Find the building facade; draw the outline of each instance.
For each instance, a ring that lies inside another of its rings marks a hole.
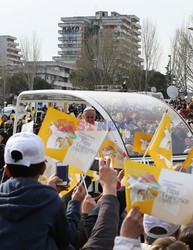
[[[36,72],[36,76],[38,76],[45,80],[46,81],[55,89],[72,89],[72,85],[69,80],[70,72],[71,69],[65,63],[53,61],[39,61],[37,62],[36,63],[36,68],[37,68]]]
[[[77,58],[80,58],[81,53],[81,49],[84,43],[88,36],[104,30],[111,30],[115,35],[116,39],[124,41],[125,51],[128,55],[133,63],[137,66],[141,65],[142,61],[140,57],[141,52],[140,51],[141,46],[140,44],[141,40],[140,37],[141,33],[140,31],[141,27],[139,23],[140,19],[134,15],[122,15],[116,12],[111,12],[110,16],[108,13],[109,12],[99,11],[95,13],[95,16],[77,17],[62,17],[61,20],[63,22],[58,24],[59,28],[60,28],[59,33],[60,34],[58,47],[61,51],[58,51],[59,56],[53,57],[53,60],[67,62],[65,63],[76,65]]]
[[[17,47],[20,45],[16,42],[17,38],[12,36],[6,35],[2,36],[0,36],[0,65],[13,66],[18,66],[22,65],[22,59],[21,61],[22,56],[20,53],[21,50]]]

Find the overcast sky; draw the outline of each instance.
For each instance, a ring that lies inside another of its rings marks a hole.
[[[11,35],[18,38],[18,43],[22,36],[26,36],[30,37],[35,30],[37,36],[41,43],[41,60],[52,60],[52,56],[57,56],[58,47],[57,49],[58,41],[58,24],[60,21],[61,17],[70,16],[90,16],[95,15],[95,11],[109,11],[107,12],[115,11],[121,14],[135,15],[141,19],[141,24],[143,19],[147,17],[157,25],[157,33],[162,45],[162,62],[161,71],[165,74],[165,68],[168,61],[168,55],[170,52],[170,41],[174,34],[175,29],[181,26],[181,24],[193,14],[193,0],[67,0],[12,0],[8,1],[4,0],[0,0],[0,35]]]

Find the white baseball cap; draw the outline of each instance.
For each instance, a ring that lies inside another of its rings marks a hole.
[[[6,164],[21,165],[29,167],[32,164],[37,164],[45,161],[44,146],[42,139],[38,136],[33,133],[29,132],[23,132],[21,133],[17,133],[10,137],[7,142],[5,148],[5,152],[4,156],[5,162]],[[15,161],[16,160],[12,158],[12,152],[14,151],[18,151],[22,154],[22,159]]]
[[[150,237],[155,239],[160,238],[172,236],[180,227],[179,225],[176,225],[165,221],[152,216],[146,215],[145,213],[143,220],[144,231],[146,235]],[[166,233],[164,234],[155,234],[153,233],[153,229],[157,227],[165,229]]]

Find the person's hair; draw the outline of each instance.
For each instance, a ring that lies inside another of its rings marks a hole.
[[[193,109],[193,102],[191,102],[189,106],[189,109]]]
[[[34,177],[39,174],[40,174],[41,169],[44,163],[43,161],[42,163],[36,164],[31,164],[29,167],[21,165],[7,164],[7,166],[12,176],[12,177],[16,178],[17,177],[23,177],[27,178]]]
[[[188,119],[193,119],[193,112],[189,112],[191,113],[188,113]]]
[[[187,108],[187,104],[185,103],[183,103],[182,108],[185,109]]]
[[[180,250],[178,249],[183,250],[187,250],[187,248],[185,244],[186,243],[180,242],[182,241],[178,241],[173,237],[163,237],[165,238],[160,238],[158,239],[151,245],[150,250]]]
[[[183,229],[179,236],[179,240],[183,242],[188,245],[189,245],[190,250],[193,250],[193,227],[188,227],[184,229]]]
[[[24,178],[34,177],[40,173],[41,169],[43,166],[44,162],[43,162],[36,164],[32,164],[28,167],[23,165],[15,164],[7,164],[7,166],[12,176],[12,177],[16,178],[17,177],[26,177]],[[23,157],[21,153],[21,152],[15,150],[11,152],[12,159],[16,162],[22,159]]]
[[[155,227],[151,229],[150,232],[151,233],[157,235],[167,234],[166,233],[168,232],[163,228],[159,227]],[[152,243],[157,239],[152,237],[151,237],[145,234],[145,240],[148,245],[152,245]]]
[[[183,109],[182,108],[182,106],[180,104],[177,108],[177,110]]]

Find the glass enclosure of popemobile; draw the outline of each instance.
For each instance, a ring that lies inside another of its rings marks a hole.
[[[21,131],[23,126],[31,122],[33,127],[33,132],[37,134],[49,108],[55,109],[76,118],[81,119],[81,114],[86,107],[91,107],[95,109],[96,113],[96,122],[99,122],[103,124],[102,130],[107,130],[107,137],[115,144],[132,160],[139,162],[144,162],[148,164],[152,164],[153,160],[147,152],[147,142],[154,137],[165,112],[171,117],[171,133],[172,153],[173,163],[176,164],[184,161],[193,145],[193,134],[191,128],[175,110],[165,102],[159,99],[146,95],[136,93],[85,91],[51,90],[38,90],[36,91],[26,91],[21,93],[18,97],[16,107],[16,115],[14,125],[14,133]],[[146,136],[140,139],[141,145],[141,151],[137,149],[136,137],[145,134]],[[48,164],[53,165],[53,160],[48,155]],[[97,153],[92,168],[90,169],[94,169],[96,161],[99,157]]]

